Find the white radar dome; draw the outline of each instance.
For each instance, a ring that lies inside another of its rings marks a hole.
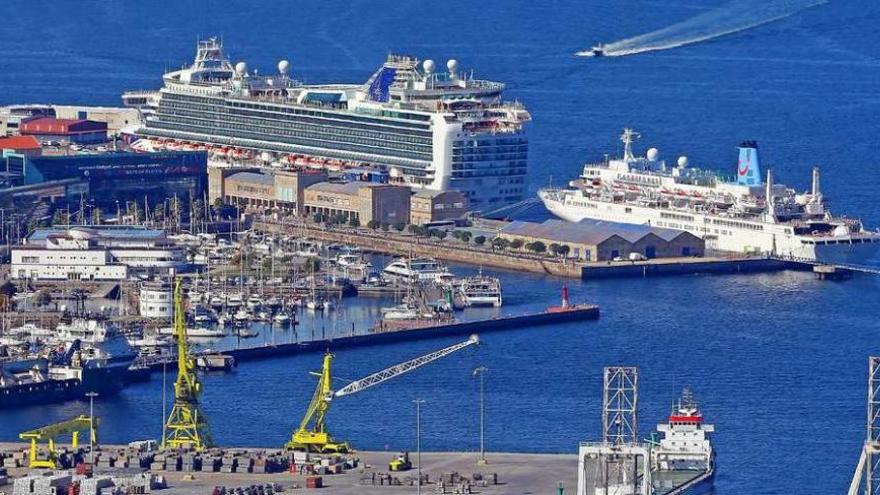
[[[423,68],[424,72],[429,73],[429,74],[434,72],[435,68],[435,63],[433,60],[429,59],[423,62]]]
[[[677,161],[678,166],[682,168],[686,167],[687,166],[689,161],[687,156],[680,156]]]
[[[458,65],[458,61],[454,59],[449,59],[446,65],[449,73],[453,75],[457,74]]]
[[[290,68],[290,64],[289,61],[285,60],[280,60],[277,65],[278,71],[281,75],[285,75],[289,73]]]
[[[261,158],[263,162],[267,162],[271,161],[272,157],[270,153],[266,151],[265,151],[261,153]]]
[[[650,161],[655,161],[657,160],[659,156],[659,152],[657,148],[653,148],[648,149],[646,155],[647,159]]]
[[[247,70],[247,65],[245,62],[241,61],[242,62],[238,62],[235,66],[235,71],[237,75],[242,76],[246,74]]]

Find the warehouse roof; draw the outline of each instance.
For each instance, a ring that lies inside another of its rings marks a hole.
[[[231,180],[262,184],[263,185],[274,185],[274,176],[267,174],[263,174],[252,172],[239,172],[230,175],[227,179]]]
[[[576,223],[553,219],[541,223],[515,221],[504,227],[501,232],[507,235],[545,239],[550,241],[591,245],[597,245],[614,236],[620,237],[631,243],[635,243],[649,234],[653,234],[668,242],[688,232],[671,229],[652,227],[647,225],[625,224],[586,219]]]
[[[374,186],[379,184],[363,182],[345,182],[341,183],[337,182],[320,182],[307,187],[307,190],[318,191],[323,192],[340,194],[357,195],[361,188]]]
[[[39,142],[34,136],[11,136],[7,137],[0,137],[0,149],[19,150],[32,150],[42,148]]]
[[[19,131],[23,134],[65,134],[100,131],[107,131],[107,123],[80,119],[58,119],[54,117],[38,117],[26,120],[21,123]]]

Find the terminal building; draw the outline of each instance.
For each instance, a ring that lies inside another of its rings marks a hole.
[[[136,273],[151,275],[174,273],[188,266],[185,249],[172,243],[161,230],[127,227],[94,227],[44,228],[35,230],[24,243],[11,248],[11,278],[39,281],[58,280],[123,280]]]
[[[443,191],[419,190],[412,195],[410,206],[410,224],[424,225],[429,223],[451,221],[465,217],[469,208],[468,197],[459,191],[449,190]]]
[[[300,213],[304,211],[303,200],[305,188],[328,179],[327,173],[323,171],[282,171],[262,172],[255,169],[217,168],[212,166],[209,170],[209,201],[213,202],[220,197],[227,204],[264,209],[276,209]]]
[[[329,182],[317,183],[306,188],[303,201],[306,215],[320,214],[330,216],[342,216],[350,221],[354,220],[365,226],[372,221],[389,224],[410,223],[410,206],[412,191],[410,187],[357,181],[341,183]]]
[[[15,177],[16,186],[36,185],[74,179],[88,182],[88,186],[97,205],[112,206],[115,202],[134,201],[142,202],[145,198],[155,204],[175,195],[182,198],[191,197],[200,198],[204,193],[207,180],[207,156],[205,152],[196,151],[146,153],[124,152],[55,154],[32,155],[20,153],[5,153],[0,164],[10,177]]]
[[[622,224],[593,220],[585,220],[575,223],[554,219],[539,223],[514,221],[503,228],[500,232],[500,237],[510,240],[518,239],[526,243],[542,242],[546,246],[553,244],[569,246],[569,257],[585,261],[609,261],[618,258],[628,258],[632,252],[650,259],[655,258],[701,256],[705,255],[705,244],[702,239],[688,232],[645,225]]]

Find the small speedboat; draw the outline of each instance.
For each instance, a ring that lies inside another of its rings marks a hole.
[[[590,51],[591,52],[593,57],[601,57],[605,55],[605,50],[603,45],[602,44],[598,44],[598,45],[593,46]]]

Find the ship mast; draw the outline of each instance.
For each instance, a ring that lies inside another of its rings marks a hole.
[[[632,149],[632,144],[636,138],[640,138],[640,134],[636,132],[630,128],[624,128],[623,133],[620,139],[624,144],[624,160],[627,161],[634,160],[634,155]]]

